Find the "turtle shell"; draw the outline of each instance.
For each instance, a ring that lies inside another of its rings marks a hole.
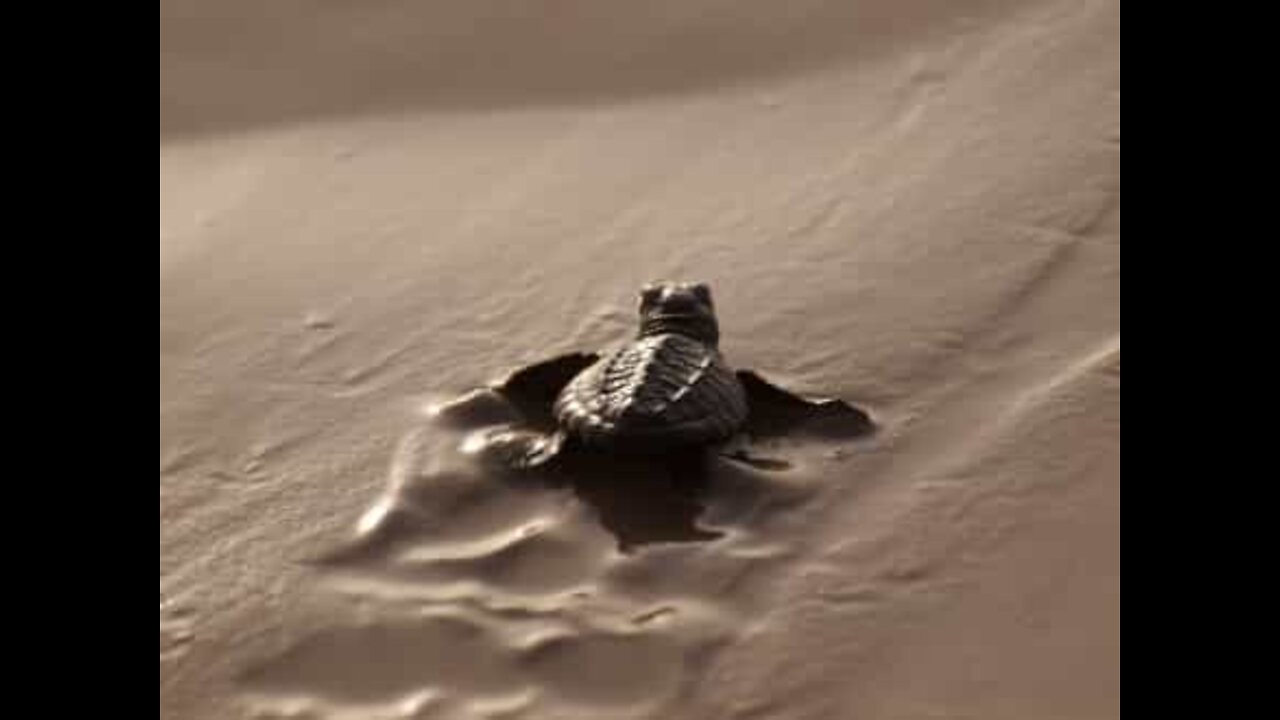
[[[562,428],[588,445],[653,449],[711,443],[730,438],[745,422],[749,410],[742,385],[716,348],[679,334],[663,334],[637,339],[579,373],[557,396],[553,414]]]

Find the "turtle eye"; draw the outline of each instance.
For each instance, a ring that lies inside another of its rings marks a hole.
[[[692,292],[696,298],[697,298],[708,307],[713,307],[713,303],[709,287],[706,284],[700,283],[692,286]]]

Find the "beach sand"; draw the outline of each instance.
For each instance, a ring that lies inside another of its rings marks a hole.
[[[956,0],[698,0],[275,2],[162,0],[160,50],[160,718],[178,720],[242,718],[614,718],[1091,720],[1120,717],[1120,3],[1115,2]],[[653,279],[705,280],[715,293],[726,359],[795,391],[841,397],[871,412],[878,431],[860,439],[781,437],[755,448],[773,467],[713,461],[696,498],[655,500],[646,468],[602,467],[597,491],[514,479],[462,452],[467,434],[431,418],[430,407],[526,364],[570,351],[602,349],[635,333],[636,291]]]

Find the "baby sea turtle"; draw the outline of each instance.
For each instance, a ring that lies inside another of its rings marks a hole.
[[[573,446],[626,454],[657,454],[724,445],[735,439],[775,436],[798,428],[842,436],[867,434],[874,427],[867,413],[839,399],[800,397],[776,386],[751,370],[731,370],[719,350],[720,333],[710,290],[705,283],[659,282],[645,286],[639,296],[639,328],[636,336],[608,354],[571,353],[520,369],[497,384],[472,393],[438,409],[441,416],[465,422],[490,418],[505,420],[503,408],[514,408],[520,420],[490,435],[482,445],[516,466],[540,466]],[[729,457],[747,458],[741,451]]]

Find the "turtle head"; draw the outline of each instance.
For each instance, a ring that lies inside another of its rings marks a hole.
[[[673,333],[687,336],[714,347],[718,344],[719,330],[709,287],[705,283],[656,282],[646,285],[639,295],[640,337]]]

